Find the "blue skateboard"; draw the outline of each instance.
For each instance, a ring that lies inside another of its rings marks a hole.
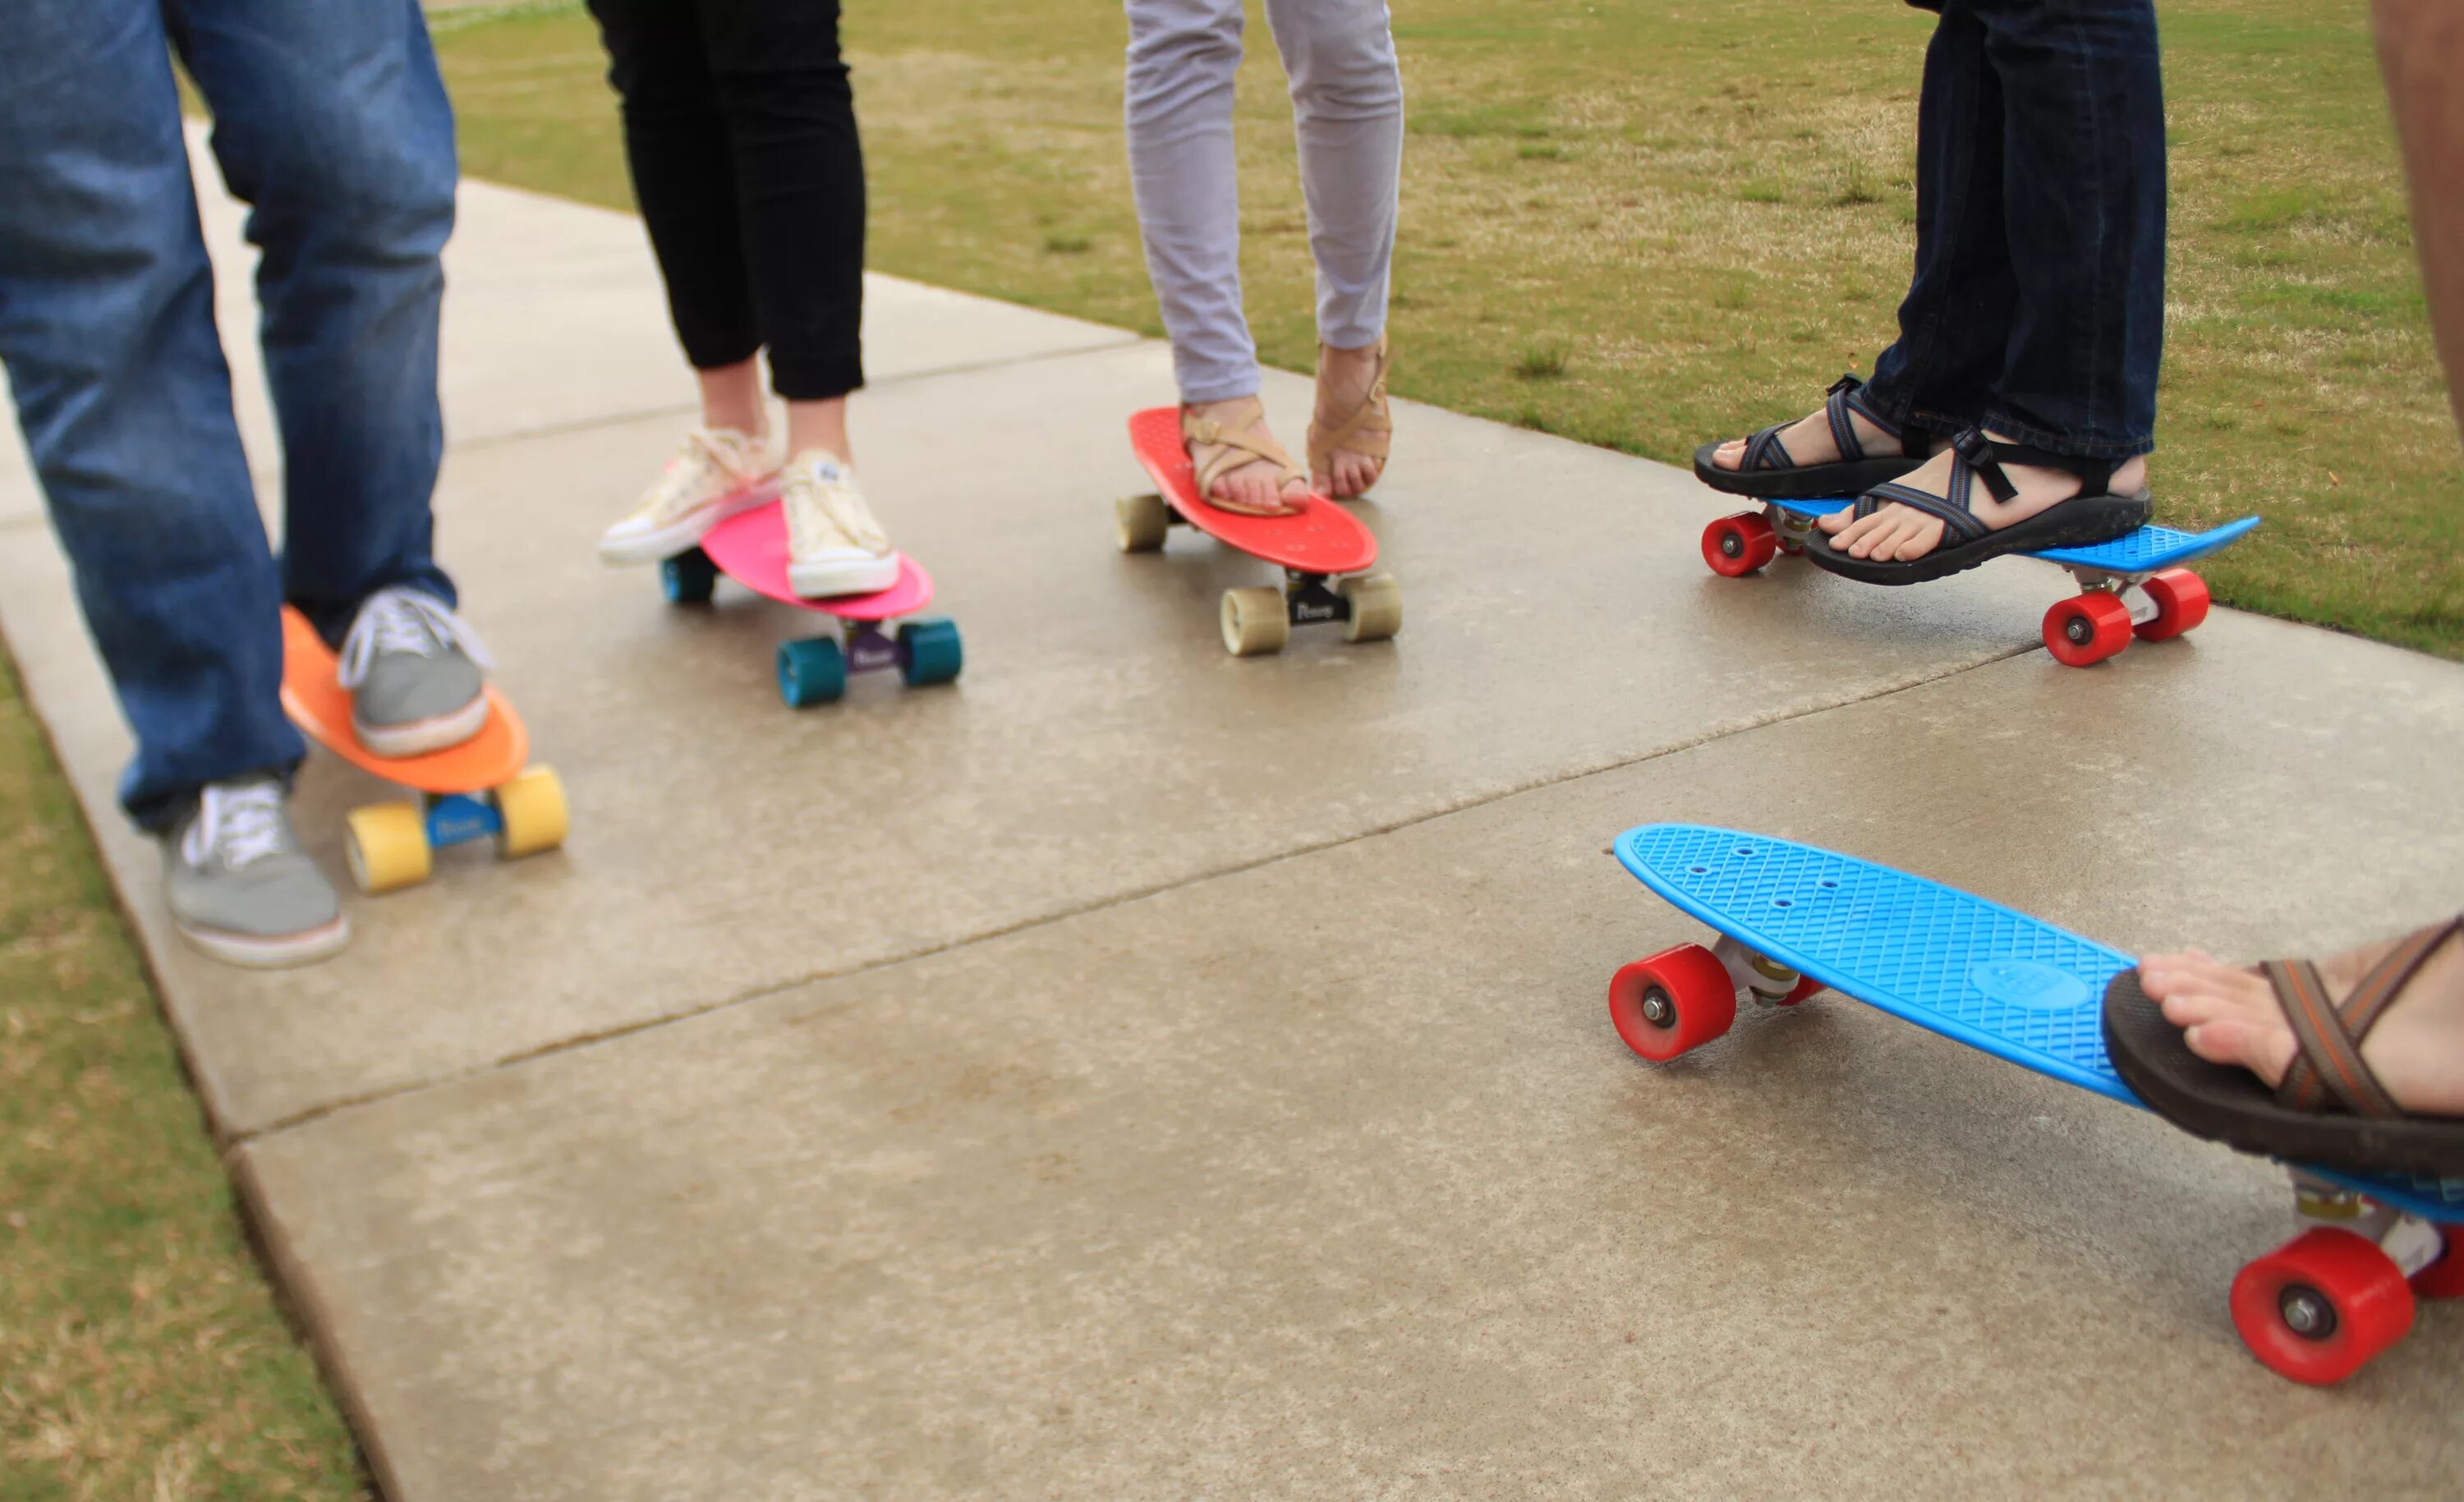
[[[2209,615],[2210,596],[2203,579],[2183,565],[2225,548],[2260,524],[2254,515],[2196,534],[2150,525],[2108,543],[2026,554],[2063,566],[2079,580],[2082,593],[2053,607],[2043,620],[2042,637],[2051,654],[2067,665],[2085,666],[2116,655],[2133,640],[2164,641],[2196,628]],[[1712,522],[1702,535],[1702,551],[1708,565],[1723,577],[1739,577],[1758,571],[1781,555],[1802,554],[1815,518],[1854,505],[1851,499],[1765,500],[1760,512],[1744,512]]]
[[[1620,1037],[1642,1057],[1663,1062],[1726,1034],[1743,991],[1764,1005],[1792,1006],[1826,987],[1982,1051],[2128,1105],[2140,1105],[2107,1062],[2101,1018],[2105,984],[2136,962],[2128,956],[2015,911],[1917,877],[1792,841],[1705,826],[1658,823],[1625,831],[1613,847],[1618,860],[1656,894],[1721,934],[1714,946],[1683,945],[1622,968],[1609,986],[1610,1015]],[[2312,1383],[2339,1382],[2407,1333],[2416,1298],[2464,1296],[2464,1180],[2368,1177],[2294,1166],[2297,1207],[2310,1230],[2242,1270],[2232,1290],[2233,1319],[2255,1356],[2278,1373]]]

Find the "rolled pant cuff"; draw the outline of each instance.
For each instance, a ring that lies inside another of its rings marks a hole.
[[[791,402],[825,401],[843,397],[865,385],[861,358],[853,355],[817,359],[781,360],[774,349],[770,358],[772,389],[779,398]]]
[[[1978,425],[2010,441],[2074,457],[2117,461],[2150,453],[2155,446],[2152,434],[2135,439],[2110,440],[2087,439],[2031,424],[2011,416],[2006,410],[1989,408]]]

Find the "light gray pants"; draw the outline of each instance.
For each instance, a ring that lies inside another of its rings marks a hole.
[[[1233,125],[1235,75],[1243,52],[1242,0],[1124,0],[1130,27],[1124,108],[1133,186],[1147,261],[1173,347],[1179,396],[1187,403],[1253,395],[1261,386],[1255,349],[1243,310],[1239,270],[1239,211]],[[1401,87],[1385,0],[1265,0],[1268,22],[1287,75],[1315,268],[1319,337],[1339,349],[1374,344],[1385,329],[1403,128]]]

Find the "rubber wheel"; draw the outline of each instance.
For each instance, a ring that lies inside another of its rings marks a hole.
[[[2417,1297],[2428,1299],[2448,1299],[2464,1297],[2464,1226],[2445,1225],[2439,1227],[2446,1250],[2439,1259],[2414,1274],[2409,1282]]]
[[[660,567],[661,585],[666,600],[675,604],[703,604],[712,601],[719,571],[707,555],[697,547],[662,561]]]
[[[2403,1337],[2411,1326],[2415,1308],[2414,1293],[2394,1262],[2375,1243],[2341,1228],[2315,1228],[2246,1266],[2233,1281],[2230,1305],[2235,1327],[2255,1356],[2269,1368],[2297,1382],[2323,1386],[2343,1381]]]
[[[1771,562],[1780,550],[1776,532],[1762,514],[1743,512],[1712,522],[1702,534],[1701,547],[1706,564],[1722,577],[1738,577],[1757,572]]]
[[[2200,576],[2187,569],[2178,568],[2162,571],[2143,581],[2142,588],[2158,607],[2157,617],[2135,627],[2137,638],[2147,642],[2172,639],[2196,628],[2208,618],[2211,596]]]
[[[793,709],[837,701],[845,692],[847,674],[845,658],[837,639],[829,637],[787,641],[780,645],[776,663],[778,683],[783,702]]]
[[[2087,666],[2117,655],[2132,639],[2133,628],[2127,607],[2114,595],[2098,590],[2057,603],[2044,618],[2041,636],[2052,656],[2068,666]]]
[[[1402,623],[1402,601],[1398,582],[1391,576],[1380,574],[1365,577],[1347,577],[1337,582],[1337,594],[1350,602],[1352,612],[1344,626],[1345,640],[1353,642],[1384,641],[1396,637]]]
[[[1615,973],[1609,988],[1609,1011],[1617,1034],[1636,1054],[1655,1061],[1666,1061],[1725,1034],[1734,1022],[1736,1000],[1734,982],[1717,957],[1700,945],[1683,945],[1627,965]]]
[[[503,825],[495,842],[499,859],[516,859],[560,848],[569,832],[569,811],[563,788],[552,767],[537,766],[527,769],[495,790],[493,797]]]
[[[425,882],[433,868],[423,808],[413,803],[391,802],[352,810],[345,818],[345,857],[354,884],[363,893],[374,896],[399,890]]]
[[[954,621],[943,618],[902,622],[896,633],[902,677],[910,687],[950,683],[958,677],[963,667],[963,650],[959,632]]]
[[[1824,989],[1823,984],[1807,975],[1800,975],[1799,980],[1779,1004],[1785,1006],[1793,1006],[1812,996]]]
[[[1117,546],[1122,553],[1133,554],[1155,551],[1163,547],[1169,532],[1171,516],[1169,506],[1159,495],[1151,492],[1121,497],[1115,503]]]
[[[1225,648],[1238,658],[1281,652],[1289,639],[1289,620],[1283,591],[1268,586],[1226,590],[1221,598],[1220,623]]]

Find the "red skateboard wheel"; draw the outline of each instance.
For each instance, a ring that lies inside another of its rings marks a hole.
[[[1737,577],[1754,573],[1770,563],[1779,551],[1777,534],[1768,520],[1758,513],[1742,512],[1711,522],[1702,534],[1702,552],[1708,566],[1723,577]]]
[[[2142,588],[2158,607],[2157,617],[2135,627],[2137,638],[2147,642],[2168,640],[2197,628],[2207,618],[2211,602],[2210,593],[2202,578],[2189,569],[2177,568],[2157,573],[2142,582]]]
[[[2341,1382],[2402,1338],[2412,1326],[2415,1294],[2392,1259],[2372,1241],[2342,1229],[2315,1228],[2246,1266],[2235,1277],[2231,1294],[2232,1319],[2251,1351],[2264,1365],[2295,1381],[2321,1386]]]
[[[1609,1012],[1619,1036],[1638,1056],[1664,1062],[1726,1034],[1735,1020],[1736,988],[1726,968],[1707,948],[1686,944],[1627,965],[1617,972],[1609,988]]]
[[[2410,1281],[2415,1294],[2419,1298],[2441,1299],[2464,1297],[2464,1227],[2445,1225],[2439,1228],[2444,1243],[2445,1251],[2439,1259],[2414,1274]]]
[[[2128,610],[2116,596],[2096,590],[2057,603],[2048,611],[2042,625],[2042,639],[2054,658],[2069,666],[2087,666],[2116,655],[2130,642],[2133,628]]]

